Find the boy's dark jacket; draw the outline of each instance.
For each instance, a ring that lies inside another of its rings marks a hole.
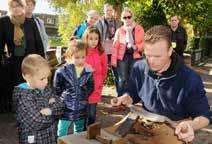
[[[38,144],[42,144],[46,143],[51,144],[56,144],[57,136],[57,120],[59,116],[63,113],[64,105],[61,100],[57,98],[55,94],[51,89],[47,88],[46,87],[42,94],[40,90],[32,89],[28,89],[17,86],[14,90],[13,93],[13,102],[16,113],[17,129],[18,127],[19,137],[19,143],[22,144],[28,144],[28,136],[34,136],[35,138],[35,143]],[[50,108],[53,114],[49,116],[45,116],[40,113],[40,110],[44,108]],[[52,104],[49,104],[49,99],[51,98],[55,98],[56,102]]]
[[[193,118],[200,116],[204,116],[210,120],[209,113],[209,106],[207,98],[205,94],[204,86],[202,81],[199,75],[197,74],[191,69],[185,65],[181,57],[174,53],[173,53],[171,58],[172,60],[171,64],[167,71],[163,72],[161,76],[157,75],[156,72],[151,71],[148,65],[146,60],[140,60],[135,63],[131,73],[130,84],[129,82],[128,92],[133,99],[134,103],[142,101],[144,108],[149,111],[166,116],[173,120],[180,120],[192,117]]]
[[[68,120],[76,120],[84,118],[86,118],[88,97],[92,92],[94,88],[93,74],[93,70],[91,68],[85,67],[81,73],[81,74],[79,78],[77,78],[75,66],[71,64],[66,63],[57,70],[56,70],[54,78],[54,84],[53,84],[56,90],[57,96],[61,98],[64,102],[66,106],[64,114],[63,114],[61,119]]]

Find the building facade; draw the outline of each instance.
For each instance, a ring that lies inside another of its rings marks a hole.
[[[7,13],[7,11],[0,10],[0,17],[6,15]]]
[[[37,18],[38,17],[44,21],[44,26],[45,24],[46,31],[49,37],[58,37],[58,16],[56,15],[44,14],[40,14],[36,13],[34,14]],[[6,15],[7,15],[7,11],[0,10],[0,17]]]
[[[44,21],[44,24],[46,28],[46,31],[49,37],[58,37],[58,16],[56,15],[43,14],[39,14],[35,13],[34,15],[38,17]]]

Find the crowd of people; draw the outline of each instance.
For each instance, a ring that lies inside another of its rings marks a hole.
[[[183,55],[187,42],[187,35],[185,29],[179,26],[179,16],[172,16],[170,19],[170,27],[161,25],[154,26],[145,32],[143,27],[135,22],[132,10],[128,8],[124,8],[121,14],[120,21],[115,18],[113,6],[109,4],[105,4],[103,10],[104,14],[101,18],[96,10],[90,10],[87,14],[87,19],[75,29],[70,39],[67,50],[64,55],[65,62],[56,68],[52,78],[53,82],[53,86],[48,86],[48,78],[51,74],[51,69],[47,60],[46,55],[48,40],[43,21],[32,14],[36,4],[36,0],[9,0],[8,4],[9,8],[9,15],[0,18],[0,68],[1,112],[12,112],[12,103],[16,114],[16,120],[19,136],[19,143],[53,144],[57,142],[57,137],[68,135],[70,126],[74,125],[74,133],[85,131],[87,126],[94,123],[96,119],[97,104],[101,101],[101,95],[104,81],[107,77],[108,69],[112,70],[118,97],[115,101],[111,101],[112,106],[117,106],[124,105],[128,106],[138,103],[142,103],[143,108],[150,112],[166,116],[175,121],[180,121],[176,127],[175,132],[179,139],[186,142],[191,142],[194,138],[194,131],[202,128],[208,125],[211,120],[209,109],[209,105],[201,78],[191,69],[184,64]],[[187,131],[183,131],[186,127]]]

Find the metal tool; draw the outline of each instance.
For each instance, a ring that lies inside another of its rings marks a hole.
[[[131,112],[138,115],[140,118],[154,122],[164,123],[165,122],[171,126],[171,127],[176,128],[177,124],[177,122],[172,120],[165,116],[161,115],[146,111],[143,107],[133,106],[131,106],[129,107],[130,111]]]
[[[122,120],[122,122],[118,128],[117,128],[115,133],[117,136],[124,137],[135,124],[139,117],[138,115],[131,112]]]

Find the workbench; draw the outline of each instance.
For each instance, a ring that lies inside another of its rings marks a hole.
[[[150,137],[145,137],[144,135],[140,135],[134,134],[136,135],[127,134],[126,138],[130,140],[136,142],[136,144],[183,144],[183,142],[179,141],[175,135],[173,129],[166,125],[167,124],[162,124],[162,125],[154,130],[154,135]],[[91,140],[86,139],[87,132],[80,132],[82,133],[74,134],[70,135],[61,137],[58,139],[58,144],[102,144],[96,140],[93,139]],[[101,130],[101,134],[107,136],[107,133],[104,132],[104,130]],[[145,135],[145,132],[144,133]]]
[[[101,144],[101,143],[93,139],[91,140],[86,139],[86,132],[82,132],[80,133],[74,134],[61,137],[58,139],[58,144]]]

